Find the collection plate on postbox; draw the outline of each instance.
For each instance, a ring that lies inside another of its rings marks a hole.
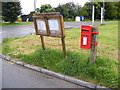
[[[63,16],[59,13],[37,13],[33,15],[34,24],[36,33],[38,35],[46,36],[57,37],[64,38],[65,36],[64,31],[64,27]]]

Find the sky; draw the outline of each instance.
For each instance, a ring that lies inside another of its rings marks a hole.
[[[86,2],[90,1],[88,0],[36,0],[37,2],[36,3],[36,7],[39,8],[40,8],[41,5],[45,4],[49,4],[53,7],[56,7],[60,4],[64,4],[68,2],[74,2],[75,4],[80,3],[78,4],[83,6]],[[18,0],[21,2],[22,12],[24,14],[28,14],[32,11],[34,11],[34,0]]]

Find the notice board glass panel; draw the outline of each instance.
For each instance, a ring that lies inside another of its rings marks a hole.
[[[61,30],[60,25],[61,27],[60,23],[59,18],[50,18],[52,19],[48,19],[49,28],[51,35],[61,35]]]
[[[46,34],[47,33],[46,30],[46,25],[44,19],[36,19],[38,30],[39,33],[42,34]]]

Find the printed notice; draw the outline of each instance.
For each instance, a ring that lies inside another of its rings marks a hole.
[[[49,20],[51,19],[48,20],[50,30],[59,30],[59,24],[58,20],[54,20],[56,19],[52,20],[54,19]]]
[[[46,28],[45,21],[41,19],[37,19],[37,23],[38,29],[42,30],[46,30]]]
[[[83,37],[83,45],[87,45],[87,37]]]

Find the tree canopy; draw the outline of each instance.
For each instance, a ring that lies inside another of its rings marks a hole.
[[[67,3],[62,5],[60,5],[54,9],[56,10],[54,11],[57,11],[61,13],[64,17],[65,18],[69,19],[68,18],[74,19],[76,15],[77,16],[84,16],[86,20],[87,19],[92,19],[92,7],[94,4],[95,8],[95,19],[100,19],[101,17],[101,7],[103,7],[103,2],[86,2],[86,3],[82,8],[79,4],[75,4],[72,2]],[[119,6],[118,2],[105,2],[104,13],[104,19],[108,19],[110,20],[115,19],[119,19],[120,15],[118,14],[119,12]]]
[[[55,11],[54,10],[50,4],[45,4],[41,6],[39,10],[37,7],[37,12],[40,11],[42,13],[51,12]]]
[[[67,3],[62,5],[58,4],[60,5],[54,9],[56,10],[54,11],[59,12],[65,17],[63,18],[70,19],[74,19],[76,15],[77,16],[78,15],[80,10],[81,10],[81,6],[77,5],[79,4],[75,4],[72,2]]]
[[[3,20],[8,21],[11,23],[14,23],[17,19],[17,18],[21,13],[21,9],[20,2],[2,2],[2,12]]]
[[[111,20],[114,19],[118,19],[118,14],[117,16],[118,10],[117,11],[118,7],[118,2],[105,2],[104,11],[104,18],[107,19]],[[103,7],[103,2],[89,2],[85,4],[83,8],[85,8],[84,12],[87,11],[88,16],[86,16],[87,19],[91,19],[92,17],[91,13],[92,15],[92,7],[94,4],[95,8],[95,19],[100,19],[101,15],[100,17],[101,13],[101,7]]]
[[[76,4],[73,2],[69,2],[61,5],[60,3],[56,8],[54,8],[49,4],[42,5],[41,7],[36,9],[37,12],[45,13],[48,12],[59,12],[63,15],[64,19],[70,20],[74,20],[76,16],[84,16],[86,20],[87,19],[91,20],[92,18],[92,7],[94,4],[95,8],[95,19],[100,20],[101,18],[101,7],[103,7],[103,2],[86,2],[84,6],[83,7],[78,4]],[[118,2],[105,2],[104,5],[105,5],[104,10],[104,19],[108,19],[110,20],[115,19],[119,19],[120,16],[119,11],[119,6]]]
[[[83,7],[78,4],[76,4],[72,2],[69,2],[61,5],[60,3],[56,8],[54,8],[49,4],[45,4],[40,6],[42,7],[36,9],[36,11],[41,13],[52,12],[59,12],[63,15],[64,19],[68,19],[66,20],[70,19],[74,20],[76,16],[84,16],[86,20],[87,19],[90,19],[88,20],[92,19],[92,7],[94,4],[95,8],[95,19],[100,19],[101,17],[101,7],[103,7],[103,2],[86,2],[86,3]],[[2,12],[3,20],[8,21],[11,23],[14,23],[17,19],[17,18],[21,13],[21,9],[20,2],[2,2]],[[120,2],[105,2],[104,13],[104,19],[108,19],[110,20],[115,19],[119,19],[120,16],[119,11],[120,11],[119,7],[120,3],[119,5]],[[29,15],[31,15],[36,12],[34,11],[33,11],[29,13],[31,14]]]

